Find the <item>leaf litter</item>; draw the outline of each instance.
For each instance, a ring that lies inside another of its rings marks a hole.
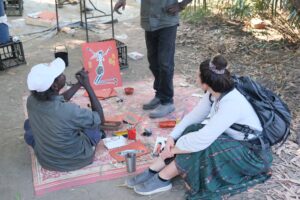
[[[266,184],[260,184],[250,189],[246,192],[230,197],[230,199],[262,199],[273,200],[300,199],[300,151],[299,147],[300,141],[300,108],[299,104],[300,100],[300,44],[292,44],[282,39],[278,40],[279,34],[270,24],[264,32],[265,40],[255,37],[255,30],[246,29],[243,23],[232,22],[219,18],[208,18],[196,24],[182,23],[178,30],[176,58],[178,61],[176,69],[184,75],[190,84],[197,84],[197,80],[196,76],[200,62],[213,56],[220,53],[225,56],[229,63],[230,70],[236,74],[250,76],[268,88],[276,92],[288,105],[292,113],[293,117],[291,128],[291,135],[288,141],[280,147],[273,147],[274,158],[272,168],[272,177],[268,180]]]

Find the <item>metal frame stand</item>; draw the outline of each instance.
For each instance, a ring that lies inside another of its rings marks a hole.
[[[23,0],[8,0],[4,1],[4,8],[7,16],[22,16],[23,14],[23,8],[24,10],[23,5]]]
[[[89,42],[88,25],[88,19],[99,18],[104,17],[111,16],[112,32],[112,38],[114,38],[114,25],[113,8],[113,1],[111,0],[111,14],[107,14],[101,11],[100,12],[104,14],[102,15],[95,16],[89,17],[87,16],[86,9],[86,0],[79,0],[80,8],[80,26],[83,27],[85,26],[86,36],[86,41]],[[58,1],[60,0],[55,0],[56,21],[57,23],[57,32],[61,31],[60,30],[59,22],[58,7]],[[71,3],[65,3],[62,5],[66,5]],[[84,23],[83,21],[84,19]]]

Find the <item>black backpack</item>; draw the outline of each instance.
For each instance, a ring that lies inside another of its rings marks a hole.
[[[253,80],[249,77],[244,77],[232,76],[233,80],[235,84],[235,88],[247,99],[254,109],[260,120],[263,130],[262,132],[252,130],[248,127],[244,125],[236,124],[232,125],[231,128],[245,133],[245,139],[246,141],[249,133],[253,134],[262,139],[266,144],[271,146],[281,142],[282,145],[290,134],[290,130],[291,114],[286,104],[275,94],[271,91],[265,88]]]
[[[267,150],[271,146],[277,144],[281,142],[281,146],[284,143],[290,134],[290,130],[291,114],[286,104],[275,94],[271,91],[265,88],[253,80],[249,77],[244,77],[232,76],[233,80],[235,84],[235,88],[247,99],[254,109],[260,120],[263,129],[262,132],[253,130],[251,130],[248,126],[239,124],[234,124],[230,127],[245,134],[245,140],[244,144],[255,151],[262,151],[262,158],[264,162],[264,171],[267,172],[270,166],[267,160]],[[248,140],[248,134],[252,134],[256,135],[256,139],[254,141],[258,139],[259,143]]]

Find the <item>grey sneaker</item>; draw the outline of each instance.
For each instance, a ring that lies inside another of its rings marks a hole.
[[[146,181],[141,184],[134,186],[134,191],[139,194],[142,195],[149,195],[169,190],[172,188],[172,184],[171,181],[167,181],[165,182],[160,180],[157,173],[150,179]]]
[[[147,170],[146,170],[140,174],[136,175],[136,176],[129,178],[125,180],[125,183],[127,187],[132,188],[137,185],[140,184],[149,179],[155,175],[154,173],[149,172],[148,168]]]
[[[143,109],[146,110],[150,110],[154,109],[158,106],[160,105],[160,99],[156,97],[154,97],[151,101],[146,104],[143,105]]]
[[[161,104],[154,110],[150,112],[149,117],[152,118],[159,118],[163,117],[167,115],[175,110],[174,104],[170,104],[172,103],[164,105]]]

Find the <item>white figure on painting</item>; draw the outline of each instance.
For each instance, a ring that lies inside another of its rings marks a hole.
[[[104,64],[103,63],[105,59],[104,57],[106,56],[111,49],[110,47],[104,52],[101,50],[95,52],[90,48],[88,48],[86,49],[94,55],[91,58],[90,56],[90,60],[95,59],[98,63],[96,70],[96,74],[97,74],[95,79],[94,82],[95,85],[99,85],[112,84],[117,85],[118,81],[115,77],[104,80],[101,78],[104,76],[105,72]]]

